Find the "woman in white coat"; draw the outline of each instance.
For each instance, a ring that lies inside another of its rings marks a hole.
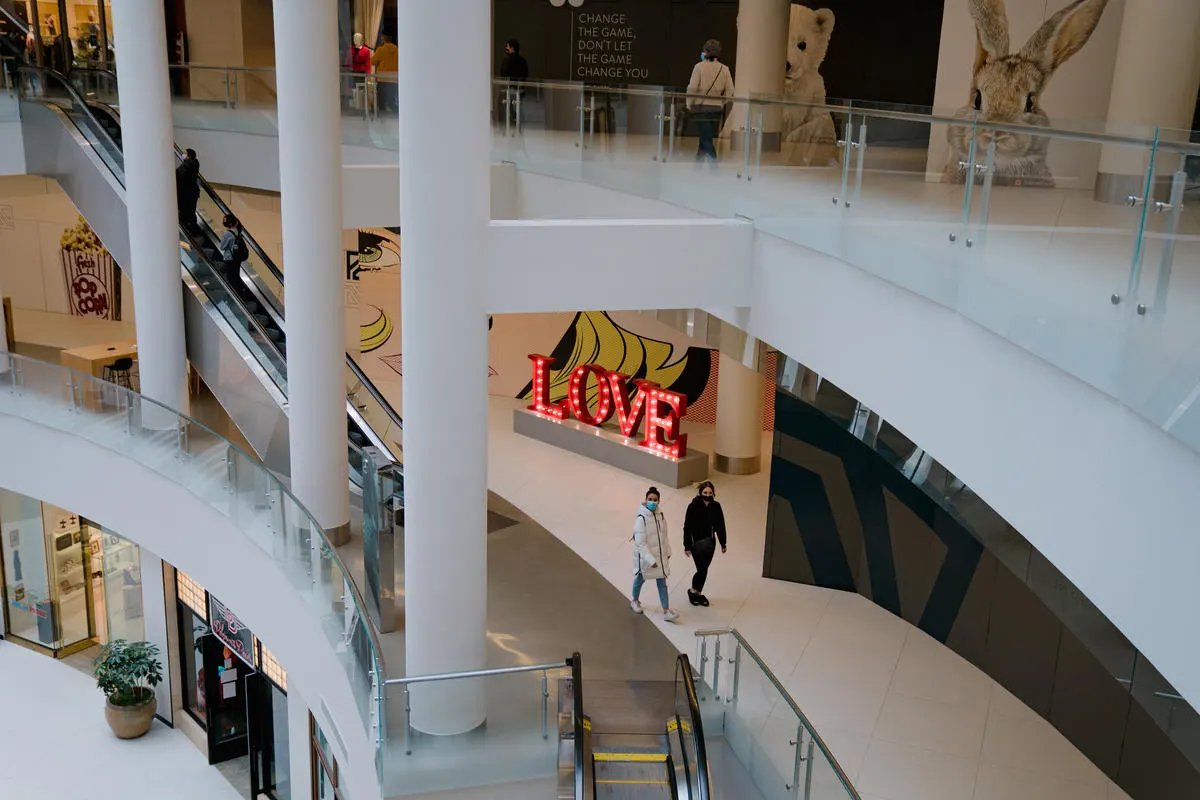
[[[634,613],[644,613],[639,598],[644,582],[650,578],[655,579],[664,614],[664,621],[675,621],[680,617],[669,605],[668,589],[666,579],[669,574],[669,560],[671,553],[666,518],[659,509],[660,495],[656,487],[650,487],[646,493],[644,502],[640,505],[635,519],[633,536],[634,548],[634,566],[633,597],[630,604]]]

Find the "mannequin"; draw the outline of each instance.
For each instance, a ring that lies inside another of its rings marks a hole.
[[[349,66],[351,71],[355,73],[365,74],[370,72],[371,53],[370,49],[364,43],[364,36],[360,33],[353,33],[353,45],[350,51],[349,60]]]

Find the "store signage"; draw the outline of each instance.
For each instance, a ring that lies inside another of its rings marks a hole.
[[[644,433],[636,444],[649,450],[676,459],[686,457],[687,435],[679,432],[680,417],[686,413],[687,397],[646,380],[634,380],[635,391],[631,401],[628,386],[629,376],[608,370],[597,364],[581,365],[572,372],[569,381],[567,399],[554,403],[549,400],[550,384],[549,373],[556,359],[538,354],[529,354],[532,365],[532,404],[528,409],[550,420],[562,421],[572,416],[584,425],[600,427],[615,417],[622,436],[633,441],[644,420]],[[589,387],[594,379],[597,390],[594,410],[587,402]]]

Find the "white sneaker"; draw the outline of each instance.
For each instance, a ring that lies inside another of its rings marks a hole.
[[[671,609],[666,609],[664,613],[664,620],[668,622],[672,622],[678,620],[680,616],[678,613]]]
[[[643,609],[642,605],[639,600],[633,599],[630,603],[631,610],[636,614],[643,614]]]

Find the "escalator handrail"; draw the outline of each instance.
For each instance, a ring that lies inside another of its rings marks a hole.
[[[123,164],[123,148],[114,141],[102,123],[98,120],[92,107],[78,92],[68,77],[48,68],[26,65],[21,65],[19,70],[44,75],[53,80],[67,93],[73,104],[81,109],[100,142],[114,153],[121,154]],[[346,363],[355,377],[394,424],[402,431],[403,427],[402,419],[365,374],[349,353],[345,353]],[[270,336],[254,314],[248,309],[243,307],[245,316],[257,331],[264,347],[269,348],[286,365],[286,358],[278,345]],[[286,286],[282,273],[252,237],[243,230],[243,239],[282,286]],[[192,251],[197,258],[205,262],[234,298],[240,303],[240,298],[227,281],[222,271],[213,265],[201,247]],[[200,177],[201,186],[224,214],[232,213],[207,181]],[[384,443],[383,452],[393,464],[399,464],[399,460]],[[109,111],[120,121],[119,110],[104,106]],[[177,158],[182,158],[183,153],[176,143],[174,147]],[[273,306],[277,298],[269,290],[267,295]],[[283,309],[275,305],[276,314],[284,315]],[[215,236],[215,232],[204,222],[206,230]],[[124,187],[124,175],[118,179]]]
[[[346,363],[350,370],[375,401],[381,406],[391,421],[395,425],[402,431],[403,427],[403,420],[386,399],[382,395],[362,369],[360,365],[347,353]]]
[[[588,755],[585,751],[586,739],[588,734],[584,722],[581,656],[577,651],[570,658],[572,675],[574,736],[575,800],[588,800],[594,796],[594,785],[588,786],[585,780],[585,768]]]
[[[103,146],[107,147],[112,153],[121,154],[123,164],[123,148],[117,145],[103,125],[96,117],[92,107],[78,93],[67,77],[49,68],[21,64],[18,71],[33,73],[53,79],[57,85],[64,89],[73,103],[85,115],[93,133]],[[244,316],[259,335],[260,347],[269,348],[286,365],[286,359],[279,347],[253,313],[243,307]],[[229,293],[231,297],[237,298],[237,294],[228,283],[222,271],[215,266],[201,248],[191,248],[194,257],[206,264]],[[123,188],[125,185],[124,175],[114,175]],[[284,386],[276,386],[283,392]]]
[[[350,354],[346,352],[346,364],[355,377],[389,418],[399,429],[403,430],[402,420],[392,407],[370,380]],[[242,238],[250,250],[258,256],[260,261],[281,286],[285,286],[283,274],[248,231],[242,229]],[[199,185],[224,216],[233,213],[203,176],[199,176]],[[267,290],[263,299],[270,303],[281,319],[285,318],[285,312],[272,292]],[[279,355],[283,358],[282,353],[262,328],[257,319],[253,319],[254,324]],[[119,110],[97,101],[92,101],[104,108],[106,112],[112,114],[120,121]],[[185,153],[176,143],[174,149],[177,160],[182,161]],[[394,464],[399,462],[386,446],[382,451]],[[226,282],[225,277],[220,270],[214,270],[222,282]],[[205,228],[215,236],[215,232],[205,223]],[[91,112],[90,103],[83,102]],[[116,147],[109,137],[108,142]],[[103,131],[103,125],[96,124]],[[103,134],[107,137],[106,129]]]
[[[679,654],[677,661],[677,675],[681,677],[689,708],[690,720],[695,751],[697,784],[701,795],[694,800],[711,800],[711,795],[709,768],[698,698],[694,683],[691,665],[686,654]]]

